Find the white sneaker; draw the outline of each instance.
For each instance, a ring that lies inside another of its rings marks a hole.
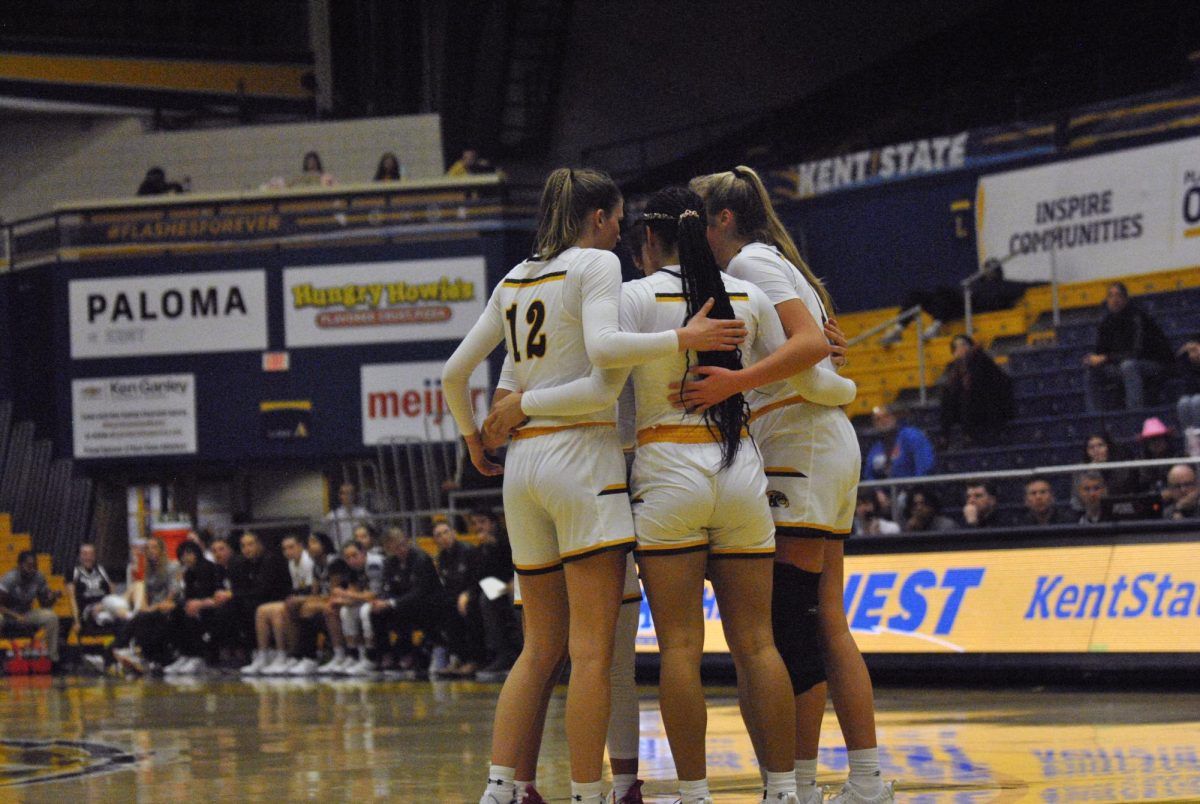
[[[291,658],[281,653],[277,657],[273,662],[264,666],[260,672],[264,676],[286,675],[297,660]]]
[[[195,655],[184,669],[180,671],[181,674],[196,675],[202,675],[208,672],[208,667],[203,658]]]
[[[343,656],[334,658],[317,668],[316,672],[321,675],[330,675],[342,673],[342,667],[347,661],[349,657]]]
[[[293,677],[310,676],[318,673],[320,669],[314,659],[305,657],[299,660],[288,670],[288,675]]]
[[[146,671],[146,667],[144,663],[131,646],[126,648],[116,649],[112,651],[114,658],[126,669],[142,675]]]
[[[370,659],[364,658],[349,665],[342,670],[343,674],[354,676],[367,676],[372,675],[378,672],[378,667]]]
[[[251,662],[240,669],[240,674],[244,676],[251,676],[260,674],[267,663],[266,654],[261,651],[255,651]]]
[[[163,673],[167,675],[178,673],[189,661],[190,657],[181,655],[173,662],[163,668]]]
[[[824,800],[824,790],[822,787],[812,784],[797,790],[796,796],[799,804],[821,804]]]
[[[884,782],[882,791],[879,795],[872,797],[867,797],[863,795],[848,781],[839,792],[831,796],[827,801],[836,804],[885,804],[889,802],[894,802],[894,781]],[[832,792],[832,788],[825,788],[824,792],[828,793]]]

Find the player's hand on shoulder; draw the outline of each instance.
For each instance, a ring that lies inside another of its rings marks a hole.
[[[714,319],[707,317],[714,305],[714,300],[709,298],[683,328],[677,330],[681,350],[704,351],[730,351],[736,349],[747,337],[748,331],[744,323],[738,319]]]

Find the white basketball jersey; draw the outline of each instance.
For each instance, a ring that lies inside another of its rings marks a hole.
[[[687,321],[687,307],[678,266],[668,266],[645,278],[625,284],[622,288],[620,315],[621,329],[628,332],[654,332],[681,326]],[[705,425],[703,416],[688,414],[672,406],[668,399],[671,384],[681,382],[688,362],[682,352],[634,367],[633,374],[637,430],[663,425]],[[766,344],[762,336],[761,318],[765,314],[776,315],[764,294],[750,283],[722,274],[723,280],[736,316],[749,330],[742,348],[743,365],[749,365],[770,353],[769,345],[777,349],[779,344]],[[696,353],[689,353],[691,365],[698,365]]]
[[[527,391],[560,386],[589,375],[592,370],[585,345],[582,309],[583,300],[582,281],[588,271],[611,270],[613,257],[610,252],[572,247],[548,262],[528,260],[517,265],[507,274],[495,291],[494,298],[504,319],[505,341],[517,387]],[[615,422],[615,405],[592,413],[570,417],[534,417],[527,426],[560,426],[583,422]]]

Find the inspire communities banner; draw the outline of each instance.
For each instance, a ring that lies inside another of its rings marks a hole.
[[[1007,278],[1028,281],[1048,281],[1054,269],[1060,282],[1066,283],[1183,268],[1200,264],[1200,137],[1054,163],[982,177],[977,185],[976,214],[979,260],[1001,259]]]

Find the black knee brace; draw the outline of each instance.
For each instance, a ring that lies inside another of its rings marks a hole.
[[[790,564],[775,562],[774,567],[774,587],[772,605],[772,623],[775,643],[790,676],[795,695],[800,695],[826,679],[819,629],[818,606],[818,586],[821,575],[803,570]]]

